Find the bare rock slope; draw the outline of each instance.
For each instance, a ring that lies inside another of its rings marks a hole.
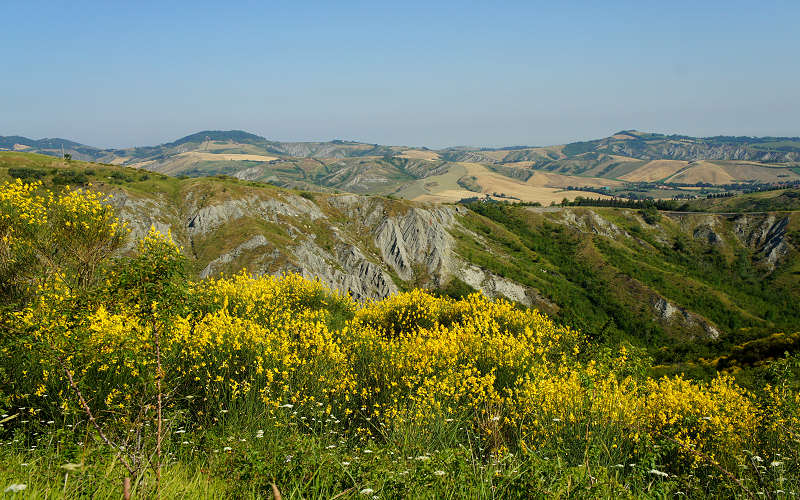
[[[418,205],[396,200],[354,195],[317,195],[304,197],[282,190],[251,190],[223,196],[188,187],[176,198],[170,199],[162,196],[134,197],[123,192],[114,196],[120,212],[132,228],[134,239],[146,233],[151,226],[164,233],[168,232],[194,259],[197,273],[201,278],[234,273],[243,269],[256,274],[276,274],[296,272],[308,278],[315,278],[359,300],[383,298],[408,286],[440,286],[456,276],[492,297],[503,297],[528,305],[535,293],[518,284],[463,261],[457,254],[451,231],[457,226],[463,231],[458,219],[467,210],[459,206]]]

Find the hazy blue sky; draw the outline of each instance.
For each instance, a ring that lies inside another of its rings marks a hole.
[[[800,1],[738,1],[434,2],[222,2],[8,1],[0,4],[0,135],[67,138],[103,147],[159,144],[202,129],[241,129],[279,140],[353,139],[379,143],[437,146],[452,145],[541,145],[601,137],[626,128],[693,135],[800,135]]]

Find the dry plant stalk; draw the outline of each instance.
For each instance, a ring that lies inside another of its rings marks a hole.
[[[123,499],[130,500],[130,476],[135,475],[134,469],[118,447],[107,437],[96,420],[88,404],[79,388],[75,382],[71,372],[70,372],[62,358],[61,364],[68,378],[71,387],[75,391],[84,410],[93,426],[103,441],[110,447],[116,451],[117,457],[129,473],[123,480]],[[66,486],[66,478],[65,480],[65,488]]]
[[[156,438],[157,466],[156,477],[157,475],[157,488],[158,494],[160,497],[160,489],[162,458],[162,438],[163,434],[162,403],[162,386],[161,382],[163,377],[163,371],[161,362],[160,339],[160,332],[158,327],[154,323],[154,336],[156,352],[157,370],[156,382],[157,386],[157,434]]]
[[[110,447],[116,451],[118,457],[123,465],[131,475],[134,475],[134,470],[126,458],[119,449],[105,434],[95,418],[88,404],[79,388],[75,382],[71,373],[62,359],[62,366],[68,378],[70,385],[76,393],[83,408],[93,426],[103,441]]]
[[[123,500],[130,500],[131,496],[131,488],[130,477],[125,477],[123,480]]]

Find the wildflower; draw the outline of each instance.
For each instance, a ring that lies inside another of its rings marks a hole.
[[[778,467],[784,464],[783,463],[782,461],[773,461],[769,464],[773,467]]]
[[[365,488],[359,491],[361,492],[358,492],[362,495],[372,495],[374,492],[374,490],[370,488]]]
[[[14,493],[18,492],[23,491],[27,488],[27,484],[22,484],[16,483],[18,484],[11,484],[4,489],[4,493]]]
[[[223,452],[231,452],[232,450],[232,448],[228,446],[227,446],[223,448]]]
[[[662,477],[668,477],[669,475],[668,473],[654,469],[650,469],[648,472],[649,474],[656,475]]]
[[[446,473],[444,471],[440,470],[436,470],[434,473],[434,475],[439,476],[444,476]]]
[[[415,459],[415,460],[420,461],[429,461],[431,457],[423,455],[421,456],[417,456]]]
[[[349,466],[351,463],[348,461],[344,461],[340,463],[344,466]]]

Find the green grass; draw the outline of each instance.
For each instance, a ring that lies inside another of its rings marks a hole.
[[[626,464],[620,468],[611,460],[580,463],[566,461],[558,455],[522,458],[507,454],[488,461],[480,450],[454,446],[428,447],[409,441],[396,443],[342,443],[336,436],[324,437],[306,436],[292,432],[267,430],[260,439],[253,424],[224,424],[200,433],[179,434],[167,441],[164,452],[175,459],[163,468],[160,489],[161,498],[271,498],[273,481],[285,499],[374,498],[550,498],[554,497],[605,498],[628,496],[632,488],[641,496],[674,494],[681,486],[673,481],[647,477],[648,464]],[[0,453],[0,487],[22,483],[28,487],[18,498],[120,498],[125,471],[107,450],[98,446],[80,447],[64,440],[60,446],[43,444],[32,450],[6,445]],[[151,471],[133,483],[134,498],[154,497],[157,490],[155,474]],[[60,466],[73,463],[81,466],[70,471]],[[15,498],[7,493],[3,498]]]

